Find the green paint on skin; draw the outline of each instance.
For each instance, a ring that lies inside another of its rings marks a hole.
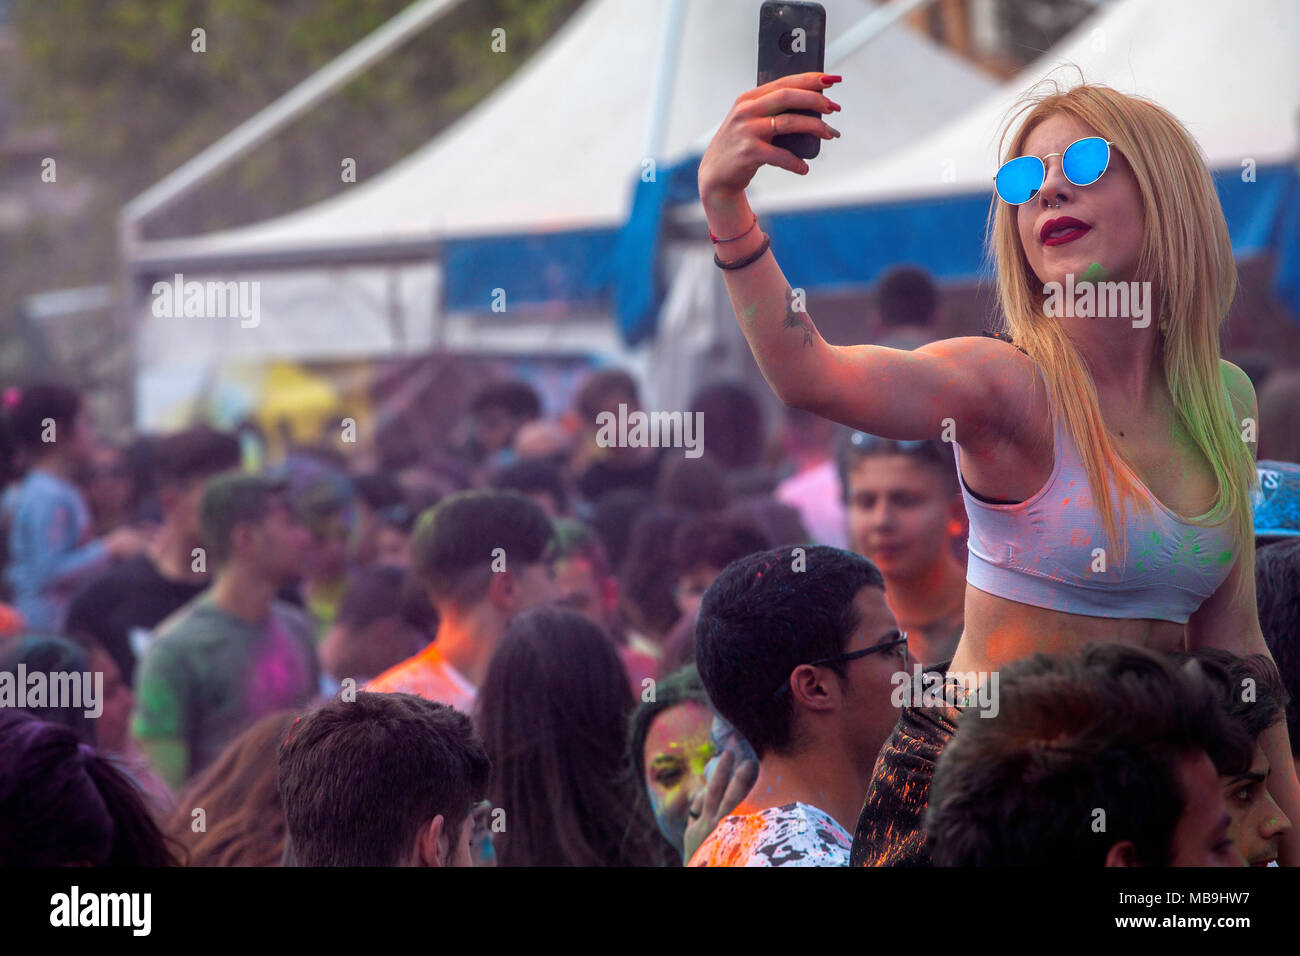
[[[1094,261],[1081,277],[1077,280],[1076,285],[1084,283],[1093,283],[1105,281],[1108,275],[1107,270],[1098,263]]]
[[[753,325],[757,308],[757,302],[742,309],[741,316],[746,325]]]

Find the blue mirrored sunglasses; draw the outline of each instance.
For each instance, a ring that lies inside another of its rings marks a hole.
[[[1074,141],[1062,154],[1052,153],[1044,157],[1023,156],[1012,159],[1003,164],[994,178],[997,195],[1010,205],[1021,205],[1033,199],[1042,187],[1046,174],[1045,159],[1060,154],[1063,176],[1075,186],[1086,186],[1096,182],[1105,172],[1109,164],[1112,142],[1099,137],[1087,137]]]

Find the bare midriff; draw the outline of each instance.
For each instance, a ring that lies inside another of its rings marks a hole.
[[[1072,614],[1019,603],[983,592],[967,584],[964,630],[950,668],[952,672],[991,672],[1017,660],[1039,653],[1070,654],[1090,643],[1119,643],[1161,651],[1182,650],[1185,645],[1185,625],[1157,619],[1105,618]]]

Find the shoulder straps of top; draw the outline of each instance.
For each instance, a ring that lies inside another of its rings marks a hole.
[[[1015,344],[1010,334],[1005,332],[986,329],[981,331],[982,336],[993,338],[1006,342],[1019,350],[1024,354],[1028,355],[1025,349]]]

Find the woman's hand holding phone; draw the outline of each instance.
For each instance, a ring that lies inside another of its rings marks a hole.
[[[822,139],[835,139],[841,134],[818,116],[808,116],[788,111],[800,109],[813,110],[822,115],[841,109],[823,93],[842,78],[821,73],[811,72],[783,77],[743,93],[738,97],[704,153],[699,169],[698,185],[701,198],[709,205],[710,196],[726,197],[742,194],[762,165],[773,165],[804,176],[810,169],[808,163],[787,150],[772,145],[772,136],[806,132]]]

